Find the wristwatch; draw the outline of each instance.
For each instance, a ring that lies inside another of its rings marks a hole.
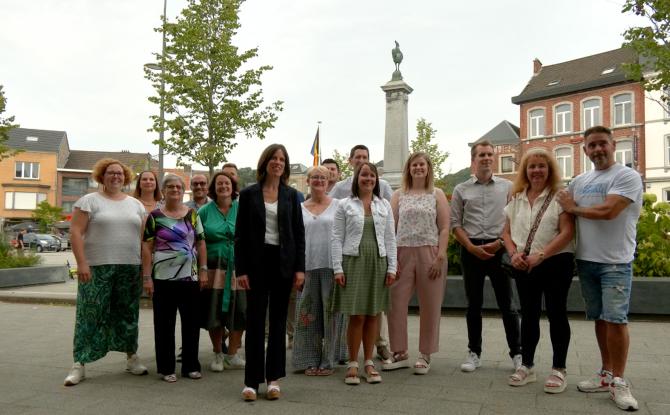
[[[498,238],[498,241],[500,245],[501,248],[504,248],[505,246],[504,241],[501,237],[499,240]]]
[[[541,252],[538,252],[538,257],[539,255],[540,260],[544,260],[545,256],[545,255],[543,251],[539,251]]]
[[[204,272],[208,271],[208,267],[205,265],[203,265],[199,267],[199,271],[206,271]]]

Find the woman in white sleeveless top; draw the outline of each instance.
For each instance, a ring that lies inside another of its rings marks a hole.
[[[306,242],[305,257],[305,283],[296,305],[295,331],[293,341],[292,363],[296,370],[303,370],[307,376],[326,376],[333,373],[334,362],[346,358],[345,322],[342,313],[333,313],[331,309],[331,297],[334,285],[330,238],[332,232],[335,215],[339,201],[330,197],[326,194],[329,172],[323,165],[308,168],[307,177],[311,197],[301,204]]]
[[[409,301],[416,290],[420,311],[419,356],[414,366],[415,374],[427,374],[430,368],[430,355],[438,351],[441,310],[446,279],[447,263],[446,259],[449,231],[449,220],[450,212],[447,199],[443,191],[433,187],[433,169],[431,160],[426,153],[418,152],[410,156],[403,169],[402,187],[393,194],[391,203],[396,224],[396,237],[398,249],[398,275],[396,283],[391,286],[391,306],[388,316],[390,345],[393,353],[393,358],[382,366],[384,370],[410,367],[408,348],[407,318]]]

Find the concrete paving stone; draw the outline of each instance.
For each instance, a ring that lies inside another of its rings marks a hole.
[[[66,393],[58,392],[49,392],[41,391],[35,393],[29,397],[15,401],[14,404],[21,406],[26,406],[36,408],[63,409],[64,410],[78,410],[90,407],[96,407],[106,401],[102,398],[84,398],[74,399]]]
[[[662,404],[650,403],[646,406],[648,406],[649,412],[652,415],[666,415],[670,414],[670,405],[666,404]]]
[[[0,403],[0,414],[7,415],[21,415],[25,413],[27,411],[32,409],[33,408],[20,406],[6,404],[4,403]]]

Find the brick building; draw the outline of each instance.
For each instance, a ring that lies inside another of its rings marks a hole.
[[[512,98],[512,102],[520,106],[520,136],[521,154],[533,147],[545,147],[553,153],[558,162],[562,179],[567,180],[594,167],[583,151],[583,132],[593,125],[603,125],[612,129],[616,143],[616,161],[635,169],[645,178],[645,95],[640,83],[627,78],[621,64],[636,61],[636,54],[630,49],[622,48],[552,65],[545,66],[536,58],[533,63],[533,74],[527,85],[519,95]]]
[[[519,159],[520,131],[518,127],[506,120],[504,120],[474,142],[469,144],[471,148],[475,144],[481,141],[488,141],[493,144],[495,154],[493,166],[493,173],[497,176],[512,180],[516,174]]]

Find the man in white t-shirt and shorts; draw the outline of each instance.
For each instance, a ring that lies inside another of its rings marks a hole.
[[[584,150],[596,169],[581,174],[572,181],[567,190],[559,192],[558,200],[564,210],[576,216],[577,228],[577,243],[576,254],[578,271],[588,319],[595,320],[595,331],[601,355],[602,367],[593,378],[578,383],[578,389],[583,392],[608,392],[618,407],[625,410],[638,410],[638,403],[631,393],[629,386],[623,378],[629,347],[629,336],[627,321],[632,280],[632,264],[636,243],[636,227],[642,204],[642,181],[640,175],[634,170],[616,163],[614,155],[616,144],[609,129],[602,126],[595,126],[586,130],[584,134]]]

